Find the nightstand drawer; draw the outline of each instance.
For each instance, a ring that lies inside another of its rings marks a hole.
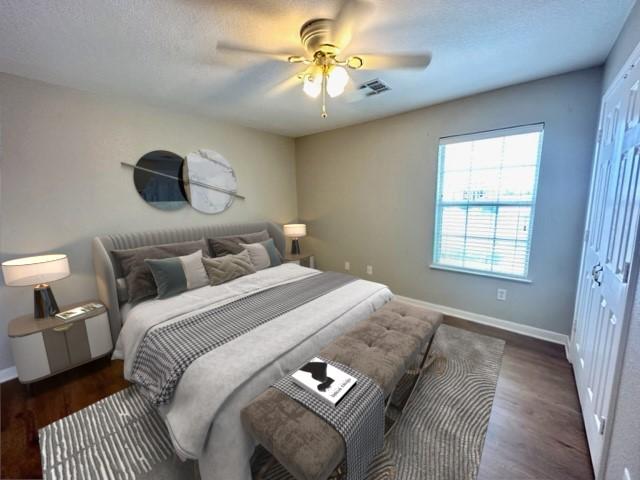
[[[10,338],[10,342],[18,376],[21,382],[28,382],[49,376],[51,372],[42,333],[35,333],[30,335],[20,337]]]
[[[90,351],[85,321],[80,321],[76,322],[73,322],[72,327],[65,332],[65,335],[69,357],[70,365],[76,365],[88,361],[93,357]]]
[[[70,363],[69,356],[67,349],[67,344],[64,331],[59,331],[51,329],[42,332],[43,339],[50,370],[52,373],[63,370],[69,367]]]
[[[103,312],[103,313],[94,317],[88,318],[84,321],[86,328],[90,353],[91,357],[94,358],[104,355],[110,352],[113,347],[110,326],[107,312]]]
[[[89,361],[92,357],[89,344],[85,322],[84,320],[72,322],[42,331],[50,369],[52,373],[64,370],[72,366],[80,364]]]

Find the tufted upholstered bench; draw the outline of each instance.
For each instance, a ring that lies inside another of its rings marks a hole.
[[[442,315],[414,305],[392,300],[371,315],[368,319],[358,323],[354,328],[335,340],[319,353],[323,357],[351,367],[369,376],[382,388],[386,398],[390,399],[395,388],[408,370],[422,367],[432,339],[442,320]],[[297,479],[314,480],[327,479],[342,462],[345,452],[343,439],[337,431],[317,415],[275,388],[269,388],[250,403],[241,413],[243,424],[252,437],[267,450]]]

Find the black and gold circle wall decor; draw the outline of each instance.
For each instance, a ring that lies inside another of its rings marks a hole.
[[[184,158],[172,152],[161,150],[152,151],[142,156],[135,165],[121,161],[122,165],[133,169],[134,185],[139,194],[146,202],[155,207],[167,211],[180,209],[188,203],[195,209],[201,212],[211,214],[220,213],[229,208],[235,199],[246,199],[237,193],[237,181],[234,170],[226,159],[216,151],[208,149],[200,149],[190,153]]]

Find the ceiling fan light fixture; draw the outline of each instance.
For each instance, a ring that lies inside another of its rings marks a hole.
[[[287,59],[288,62],[293,64],[296,63],[303,63],[307,64],[311,62],[305,58],[306,57],[295,55],[293,56],[289,56]]]
[[[322,73],[318,74],[310,73],[305,73],[303,81],[303,90],[305,94],[312,98],[316,98],[320,95],[322,88]]]
[[[329,70],[326,85],[327,94],[332,98],[334,98],[342,94],[349,80],[349,76],[347,72],[344,67],[338,66],[334,66]]]
[[[351,56],[346,60],[346,64],[349,68],[354,69],[358,69],[362,67],[364,63],[363,59],[361,57],[357,56]]]

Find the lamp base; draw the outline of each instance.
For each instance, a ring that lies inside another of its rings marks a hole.
[[[34,287],[34,318],[44,318],[52,316],[56,314],[60,311],[50,286],[46,284],[41,284]]]
[[[301,251],[300,250],[299,241],[298,239],[294,239],[292,240],[291,249],[291,254],[294,255],[300,255]]]

